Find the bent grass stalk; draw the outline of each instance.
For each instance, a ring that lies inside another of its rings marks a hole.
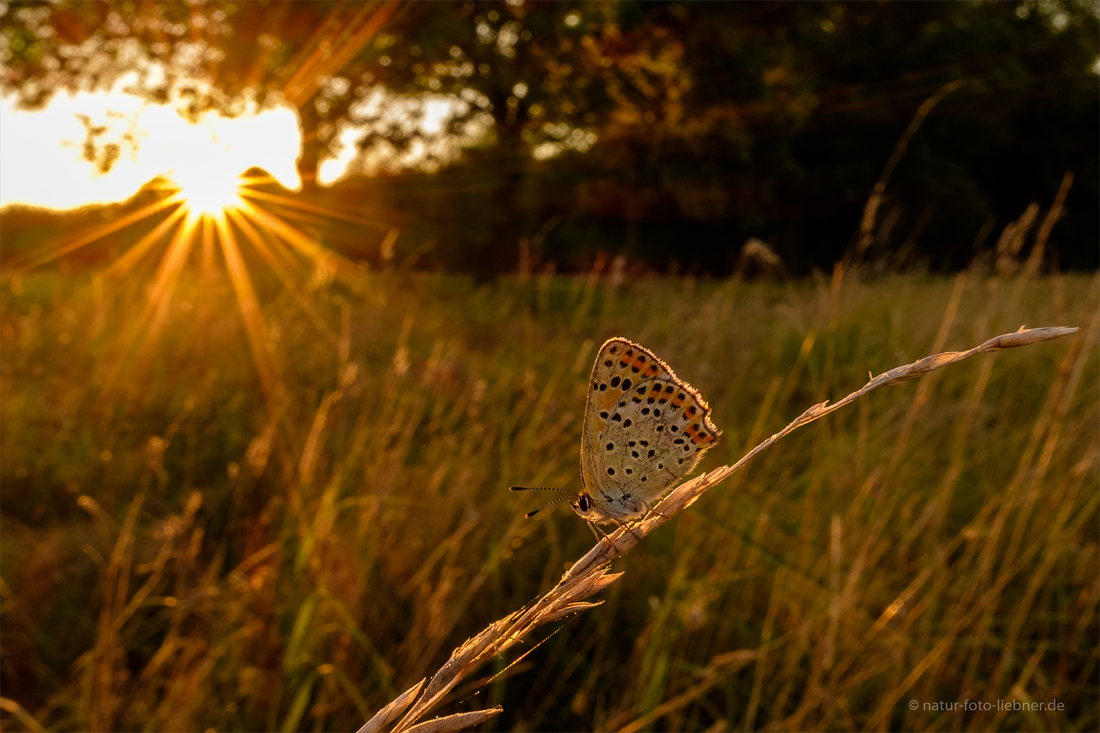
[[[745,466],[751,459],[793,431],[827,415],[882,386],[900,384],[981,353],[1025,346],[1074,334],[1078,328],[1048,327],[1021,330],[995,337],[967,351],[939,353],[890,370],[871,379],[866,385],[835,403],[822,402],[812,406],[779,432],[766,439],[732,466],[724,466],[680,484],[665,496],[653,513],[635,523],[618,527],[569,568],[555,587],[525,609],[521,609],[497,621],[456,649],[447,662],[428,680],[422,680],[383,708],[360,729],[360,733],[383,732],[442,733],[472,727],[503,711],[500,706],[418,722],[431,712],[455,686],[483,663],[507,651],[537,627],[601,604],[585,600],[617,580],[624,573],[608,573],[610,562],[628,552],[648,534],[697,501],[706,492]],[[635,731],[701,694],[716,681],[757,659],[766,649],[755,650],[741,650],[721,655],[711,661],[699,686],[669,701],[627,727]],[[893,695],[902,696],[921,671],[917,668]],[[766,646],[776,646],[782,639],[772,639]]]

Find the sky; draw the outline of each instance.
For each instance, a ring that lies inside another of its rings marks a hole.
[[[209,110],[193,125],[170,104],[158,104],[122,91],[129,83],[124,77],[111,90],[56,93],[41,111],[18,110],[14,94],[0,99],[0,208],[19,205],[63,211],[126,201],[157,176],[180,183],[217,182],[235,179],[254,166],[265,171],[291,192],[301,188],[297,167],[304,137],[296,110],[288,104],[262,110],[253,108],[232,119]],[[427,136],[437,135],[435,148],[415,149],[389,160],[384,149],[362,157],[355,144],[366,130],[345,123],[339,131],[340,155],[322,161],[317,181],[327,186],[352,173],[370,173],[390,163],[405,167],[415,166],[419,157],[458,149],[442,135],[443,123],[463,102],[437,95],[422,99],[393,97],[380,92],[369,100],[371,104],[389,106],[394,114],[408,114],[407,105],[423,104],[423,116],[416,122]],[[119,144],[119,156],[106,172],[101,172],[98,160],[86,160],[84,153],[89,127],[103,128],[94,138],[99,155],[107,143]]]
[[[17,110],[13,95],[0,100],[0,207],[19,205],[61,210],[126,201],[157,176],[176,181],[182,178],[192,183],[205,177],[236,177],[253,167],[264,169],[286,189],[299,190],[301,182],[296,168],[302,145],[302,132],[296,111],[287,106],[259,111],[253,109],[231,120],[208,111],[193,125],[168,105],[152,104],[142,98],[114,90],[55,94],[42,111]],[[93,126],[106,128],[96,139],[101,150],[104,143],[120,143],[120,155],[107,173],[100,172],[98,163],[84,159],[84,143],[88,136],[82,116]]]

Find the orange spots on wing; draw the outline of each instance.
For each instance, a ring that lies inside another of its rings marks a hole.
[[[598,405],[601,410],[606,411],[611,409],[616,406],[622,394],[621,390],[610,389],[600,395]]]
[[[701,427],[699,423],[691,423],[685,427],[684,432],[696,446],[701,448],[708,446],[714,442],[715,436]]]

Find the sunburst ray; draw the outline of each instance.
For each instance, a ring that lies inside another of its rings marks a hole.
[[[14,267],[12,272],[23,273],[47,263],[106,237],[171,206],[179,204],[185,200],[177,194],[148,205],[117,219],[99,226],[73,240],[48,249],[47,251],[25,263]]]
[[[261,309],[234,235],[225,217],[215,218],[218,240],[225,260],[228,273],[233,286],[252,355],[268,405],[273,408],[282,394],[282,381],[273,358],[267,349],[266,328]]]
[[[280,365],[268,345],[268,330],[242,245],[255,251],[328,343],[338,347],[341,339],[323,317],[304,283],[311,274],[358,275],[362,267],[328,248],[309,233],[311,225],[337,220],[388,232],[392,225],[373,222],[367,218],[259,188],[274,180],[270,174],[243,176],[240,164],[247,155],[234,152],[233,136],[221,137],[214,132],[214,144],[227,155],[197,154],[171,158],[174,167],[146,186],[146,191],[161,194],[157,200],[36,253],[9,272],[22,272],[70,254],[94,242],[105,240],[151,217],[157,217],[148,230],[93,279],[93,288],[134,273],[142,263],[153,267],[142,301],[114,346],[117,356],[108,369],[101,393],[106,398],[115,391],[123,374],[131,370],[135,378],[126,380],[131,396],[143,387],[141,379],[172,321],[174,299],[190,263],[197,262],[200,286],[205,288],[223,267],[235,297],[254,365],[266,399],[272,405],[283,389]],[[336,5],[300,52],[286,67],[284,95],[292,106],[306,105],[326,78],[339,74],[396,15],[405,12],[398,0],[377,0],[359,5]],[[189,130],[172,139],[177,148],[211,141]],[[201,295],[195,317],[201,320],[208,315]],[[203,30],[192,27],[193,40],[202,41]]]
[[[303,294],[298,286],[293,274],[286,269],[283,262],[261,234],[247,219],[241,211],[229,212],[230,221],[236,225],[268,264],[298,305],[330,343],[335,346],[338,342],[336,335],[324,320],[313,305]],[[272,244],[277,244],[277,240],[273,240]]]

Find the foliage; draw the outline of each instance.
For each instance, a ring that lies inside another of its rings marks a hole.
[[[576,488],[579,423],[592,356],[605,336],[620,334],[650,346],[707,396],[724,437],[704,468],[730,462],[813,403],[850,392],[873,374],[938,350],[970,345],[1024,323],[1082,325],[1078,336],[965,364],[871,397],[802,431],[656,532],[613,569],[630,571],[605,592],[606,604],[562,625],[472,700],[464,688],[444,713],[501,704],[500,729],[749,728],[1093,729],[1097,723],[1098,580],[1096,278],[1071,276],[1035,281],[970,278],[961,283],[922,277],[793,285],[588,275],[512,277],[479,287],[462,278],[394,271],[321,287],[312,295],[324,332],[278,284],[257,276],[257,292],[268,316],[270,353],[282,364],[287,398],[270,410],[260,395],[229,282],[218,274],[185,279],[176,294],[161,350],[142,356],[119,337],[145,293],[140,277],[106,290],[83,278],[43,271],[5,280],[0,301],[0,475],[4,698],[49,729],[351,729],[443,662],[459,643],[548,589],[593,540],[583,521],[557,510],[526,522],[510,483]],[[908,710],[907,701],[961,700],[1061,700],[1066,708],[1051,714]],[[108,395],[98,387],[121,362],[126,378]]]
[[[11,3],[2,19],[3,88],[33,106],[59,89],[109,84],[128,71],[140,74],[134,89],[154,99],[182,98],[190,115],[212,106],[232,112],[249,100],[289,99],[300,111],[307,140],[303,167],[308,179],[322,159],[347,143],[340,133],[355,124],[364,156],[398,156],[422,144],[430,151],[425,164],[449,164],[488,192],[490,255],[452,231],[440,245],[465,270],[510,270],[519,237],[532,237],[549,218],[563,213],[576,227],[603,233],[600,246],[666,268],[672,259],[716,273],[731,270],[742,242],[752,235],[768,242],[797,270],[829,266],[848,248],[861,207],[915,109],[942,85],[961,79],[966,85],[941,102],[913,141],[886,194],[879,258],[916,250],[923,265],[953,270],[969,262],[988,223],[1014,221],[1033,199],[1048,207],[1066,170],[1077,174],[1059,233],[1058,266],[1096,267],[1097,121],[1096,67],[1100,26],[1093,4],[1054,2],[820,3],[556,2],[276,3]],[[461,100],[441,133],[466,149],[426,144],[437,134],[417,125],[430,99]],[[707,243],[669,253],[670,239]],[[415,101],[395,116],[393,96]]]

